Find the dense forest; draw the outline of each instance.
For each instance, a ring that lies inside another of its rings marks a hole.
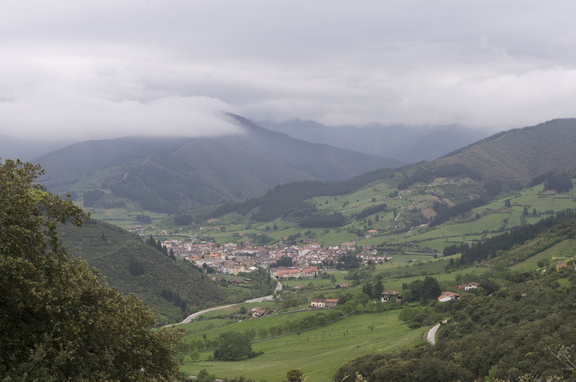
[[[363,381],[431,382],[487,380],[522,381],[571,381],[576,370],[574,361],[576,356],[571,346],[576,340],[576,323],[571,319],[576,313],[576,293],[571,286],[576,282],[576,273],[570,265],[557,271],[553,266],[544,273],[528,273],[509,278],[508,285],[489,296],[465,295],[458,301],[431,304],[425,314],[441,319],[449,319],[439,330],[439,341],[435,346],[427,345],[397,354],[373,354],[356,359],[341,368],[333,380],[342,381],[361,376]],[[576,227],[576,221],[571,222],[572,227]],[[421,315],[414,318],[422,319]]]

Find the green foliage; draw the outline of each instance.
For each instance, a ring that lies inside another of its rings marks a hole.
[[[271,264],[270,265],[271,268],[286,267],[290,267],[293,265],[293,261],[291,257],[289,256],[283,256],[278,259],[278,260]]]
[[[143,264],[140,262],[135,258],[131,258],[130,260],[129,269],[130,274],[134,276],[139,276],[144,274],[145,270]]]
[[[493,197],[499,194],[503,189],[503,182],[499,179],[493,179],[488,181],[484,184],[484,188],[488,196]]]
[[[368,207],[362,210],[360,213],[356,214],[355,219],[359,220],[363,219],[369,216],[377,213],[386,211],[387,209],[387,205],[383,203],[374,206]]]
[[[384,286],[382,281],[379,277],[374,284],[372,299],[380,299],[382,296],[383,291],[384,293]]]
[[[551,171],[537,176],[532,179],[528,186],[531,187],[533,187],[542,183],[545,182],[546,179],[554,175],[556,173],[553,171]]]
[[[404,322],[408,322],[414,319],[414,317],[415,317],[422,312],[422,309],[417,307],[406,307],[401,310],[399,315],[399,319]]]
[[[535,175],[555,173],[574,166],[576,157],[571,147],[574,138],[574,119],[557,119],[521,129],[513,129],[499,133],[474,144],[451,153],[435,161],[431,167],[437,168],[446,164],[459,163],[473,169],[482,176],[482,181],[487,183],[493,180],[500,180],[503,190],[517,189],[529,184]],[[540,147],[539,151],[533,148]]]
[[[451,218],[459,215],[469,211],[486,203],[486,201],[482,199],[474,199],[462,203],[455,206],[449,207],[445,204],[436,202],[433,206],[437,213],[436,217],[430,222],[430,226],[433,226],[441,224],[445,222]]]
[[[554,190],[558,192],[566,192],[570,191],[573,187],[572,178],[566,175],[559,174],[549,177],[545,182],[545,190]]]
[[[408,302],[413,301],[421,301],[425,303],[432,301],[435,301],[437,297],[441,295],[441,290],[438,282],[436,278],[428,276],[423,280],[418,279],[413,281],[409,285],[405,285],[405,290],[403,293],[403,300]]]
[[[469,167],[462,163],[456,163],[452,164],[446,164],[436,169],[435,174],[436,177],[460,177],[465,176],[477,181],[481,180],[482,176],[478,173],[470,169]]]
[[[144,209],[156,212],[171,213],[177,211],[178,206],[166,199],[164,194],[155,189],[154,191],[149,189],[139,181],[125,181],[114,184],[109,188],[116,197],[129,199],[138,202],[141,206]],[[160,181],[155,184],[166,192],[164,180],[161,177]],[[145,179],[157,179],[155,178],[142,178]]]
[[[179,226],[183,226],[190,225],[192,222],[192,216],[188,214],[178,214],[178,215],[174,217],[174,223]]]
[[[136,220],[141,224],[144,225],[151,224],[152,222],[152,220],[150,216],[142,214],[140,214],[136,216]]]
[[[186,304],[187,309],[225,300],[228,294],[237,295],[234,289],[220,287],[190,262],[175,261],[169,257],[169,251],[158,250],[158,241],[153,238],[147,237],[148,245],[136,235],[105,223],[89,220],[80,227],[69,225],[59,227],[59,233],[70,255],[86,260],[90,266],[98,268],[109,283],[125,294],[133,293],[158,312],[159,323],[167,324],[182,320],[185,314],[181,309],[182,305],[177,305],[161,297],[161,290],[178,291],[178,294]],[[232,296],[237,299],[243,296]]]
[[[337,269],[350,270],[350,269],[359,268],[362,264],[362,262],[360,258],[356,255],[351,253],[346,253],[348,254],[341,255],[338,259],[336,266]]]
[[[404,177],[398,185],[398,190],[404,190],[416,183],[422,182],[426,183],[433,179],[434,175],[434,172],[430,170],[420,166],[421,167],[416,167],[411,171],[403,173]]]
[[[6,160],[0,167],[0,285],[2,292],[0,296],[0,329],[3,334],[0,350],[0,376],[2,380],[35,381],[109,381],[113,380],[170,381],[177,375],[177,362],[175,356],[175,344],[179,336],[172,330],[153,330],[154,314],[133,296],[125,297],[112,288],[101,282],[97,273],[80,260],[70,260],[57,235],[57,224],[68,222],[79,225],[87,216],[72,203],[45,192],[42,186],[33,181],[43,174],[41,167],[18,161]]]
[[[576,324],[571,318],[576,312],[576,294],[571,286],[576,279],[576,273],[571,269],[565,269],[560,272],[553,271],[542,274],[527,274],[510,277],[511,285],[489,297],[468,295],[455,302],[437,304],[432,308],[422,310],[412,318],[414,323],[420,321],[426,325],[443,317],[450,317],[449,322],[441,326],[438,345],[422,347],[399,354],[376,354],[357,359],[341,368],[334,380],[343,381],[345,377],[359,373],[368,381],[390,380],[395,381],[412,381],[481,380],[488,376],[501,380],[572,380],[574,368],[573,356],[569,351],[566,358],[563,349],[569,349],[576,342]],[[404,309],[400,316],[406,318],[414,314]]]
[[[214,352],[214,359],[224,361],[237,361],[257,356],[258,354],[253,351],[250,341],[250,337],[246,334],[234,332],[227,332],[220,334]]]
[[[514,245],[523,244],[528,240],[533,239],[539,234],[545,230],[553,226],[567,221],[576,218],[576,210],[568,210],[539,221],[538,223],[524,226],[497,236],[493,237],[482,242],[468,247],[463,247],[462,256],[455,262],[455,266],[461,266],[473,264],[475,262],[484,260],[497,255],[498,251],[505,251],[511,249]]]
[[[343,226],[346,222],[345,217],[340,213],[333,213],[331,214],[317,214],[309,217],[300,221],[299,225],[303,228],[335,228]]]
[[[261,351],[265,353],[258,357],[237,362],[206,361],[186,363],[182,368],[189,375],[197,375],[198,371],[205,367],[212,373],[223,379],[240,375],[259,381],[285,381],[287,370],[298,369],[305,373],[308,381],[321,381],[332,380],[331,376],[336,372],[338,366],[357,356],[383,351],[397,351],[409,348],[419,343],[424,329],[411,330],[397,318],[398,311],[387,311],[381,313],[350,315],[343,316],[339,319],[328,320],[325,325],[301,332],[283,331],[283,336],[275,337],[269,334],[268,338],[256,341],[252,344],[254,351]],[[220,329],[224,331],[242,331],[253,327],[257,332],[259,328],[282,327],[286,328],[290,322],[323,313],[333,313],[338,309],[332,309],[319,312],[299,312],[265,317],[253,320],[237,321]],[[213,336],[211,332],[206,332],[209,337]],[[196,338],[201,338],[201,334],[196,334]]]
[[[422,286],[422,297],[424,301],[435,301],[440,294],[441,294],[441,290],[438,281],[434,277],[428,276],[424,279]]]
[[[301,370],[295,369],[294,369],[287,372],[287,381],[290,382],[304,382],[306,378],[304,374]]]

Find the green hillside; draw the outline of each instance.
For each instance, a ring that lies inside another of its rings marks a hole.
[[[257,341],[253,345],[254,351],[262,351],[264,354],[255,358],[239,362],[219,362],[207,360],[209,352],[203,353],[200,360],[193,362],[185,362],[181,369],[188,375],[197,375],[204,368],[220,378],[230,378],[242,376],[255,380],[280,381],[284,379],[288,370],[298,369],[305,373],[311,382],[329,382],[337,370],[338,366],[357,356],[381,352],[396,352],[414,347],[423,341],[424,330],[411,330],[398,319],[398,310],[382,313],[366,314],[351,316],[322,327],[298,334],[294,333],[289,335]],[[278,320],[287,320],[282,316],[272,316],[261,319],[228,325],[220,331],[246,331],[252,328],[256,331],[262,326],[278,325]],[[216,330],[197,332],[186,337],[185,341],[202,340],[204,334],[213,339],[219,334]],[[297,319],[298,313],[293,313],[287,319]]]
[[[556,376],[558,381],[569,381],[574,368],[557,357],[562,351],[574,360],[571,348],[576,342],[576,327],[569,318],[574,314],[576,273],[573,263],[575,257],[576,220],[572,214],[547,219],[544,229],[507,251],[500,249],[494,257],[455,269],[448,267],[453,257],[428,260],[413,264],[388,263],[351,272],[335,272],[337,283],[351,282],[354,287],[340,292],[329,279],[312,280],[308,288],[279,297],[278,301],[266,303],[266,310],[281,310],[284,301],[295,298],[308,300],[318,294],[344,299],[346,303],[326,312],[338,317],[343,311],[348,314],[326,325],[309,330],[301,329],[298,323],[315,322],[310,319],[322,311],[297,312],[254,319],[242,315],[240,306],[206,315],[203,319],[186,325],[186,335],[181,348],[182,371],[187,375],[199,375],[204,370],[220,378],[246,377],[255,380],[281,380],[291,368],[301,370],[310,381],[347,381],[358,373],[368,381],[421,381],[482,380],[486,378],[499,378],[503,381],[534,380]],[[253,350],[264,353],[254,358],[237,362],[224,362],[211,360],[213,341],[223,332],[253,333]],[[435,280],[442,291],[458,291],[461,296],[459,301],[440,303],[433,299],[423,302],[410,292],[415,288],[423,288],[428,279]],[[365,295],[366,285],[381,279],[386,289],[402,290],[403,304],[383,304]],[[449,321],[440,328],[436,346],[424,345],[421,337],[432,325],[445,319]],[[479,283],[479,289],[467,292],[455,289],[456,285],[473,281]],[[509,233],[494,236],[500,242],[506,241]],[[285,287],[289,289],[302,281],[287,281]],[[526,225],[523,232],[534,232],[536,226]],[[567,262],[567,266],[557,268],[557,261]],[[254,303],[245,307],[262,306]]]
[[[359,373],[365,381],[419,381],[426,382],[458,380],[549,381],[572,381],[575,371],[573,346],[576,342],[576,326],[571,318],[576,312],[576,295],[573,286],[576,281],[576,271],[574,265],[574,238],[576,234],[576,219],[555,225],[530,241],[481,264],[493,270],[488,272],[493,283],[499,278],[500,287],[490,294],[461,292],[461,299],[452,302],[432,304],[421,313],[425,316],[429,315],[449,320],[440,327],[438,345],[417,348],[403,353],[372,354],[358,358],[340,368],[334,380],[344,381]],[[469,270],[460,280],[481,280]],[[562,266],[556,264],[562,259]],[[511,264],[514,271],[508,269]]]
[[[109,283],[124,293],[133,293],[158,313],[159,323],[168,323],[181,320],[185,314],[200,307],[225,301],[230,292],[216,284],[197,269],[188,263],[172,260],[151,246],[147,245],[138,237],[119,228],[89,219],[81,228],[68,225],[60,227],[60,235],[70,255],[80,257],[86,260],[90,266],[97,268]],[[172,295],[171,301],[161,295],[169,296]],[[244,297],[240,292],[237,298]]]
[[[269,221],[256,221],[265,208],[258,206],[220,215],[209,223],[205,219],[209,214],[192,212],[189,216],[193,222],[189,225],[175,225],[173,218],[160,225],[170,233],[202,236],[218,243],[236,242],[240,239],[246,243],[266,237],[271,243],[298,244],[311,240],[325,246],[338,245],[347,241],[355,241],[358,246],[367,245],[376,247],[382,254],[387,253],[397,257],[406,254],[430,256],[443,253],[446,247],[463,243],[472,244],[529,223],[535,223],[561,211],[575,207],[576,192],[574,188],[567,192],[546,191],[543,184],[517,191],[502,194],[488,203],[476,206],[465,204],[467,198],[478,186],[468,178],[438,178],[431,182],[415,184],[404,190],[399,191],[390,183],[393,179],[377,180],[344,195],[322,196],[312,197],[299,204],[295,203],[289,215],[282,215],[281,208],[290,202],[291,191],[296,190],[296,184],[281,186],[272,193],[278,193],[278,198],[270,198],[270,212],[279,207],[279,217]],[[307,214],[329,216],[335,212],[344,218],[342,226],[331,226],[305,227],[300,223],[304,220],[296,215]],[[435,209],[445,210],[450,206],[467,207],[458,210],[441,224],[429,224],[439,214]],[[315,190],[315,184],[308,188],[302,187],[303,193]],[[324,187],[325,192],[338,191],[338,188]],[[318,183],[320,189],[325,185]]]
[[[296,181],[315,180],[328,181],[343,180],[376,168],[398,166],[398,161],[337,148],[322,144],[315,144],[295,139],[283,134],[264,129],[239,116],[229,116],[239,127],[240,133],[215,137],[159,137],[135,137],[110,140],[80,142],[36,159],[46,170],[45,186],[53,192],[72,194],[73,198],[85,207],[124,208],[135,202],[144,210],[165,213],[172,213],[195,206],[221,202],[225,200],[239,200],[261,194],[280,184]]]
[[[507,131],[492,136],[437,160],[430,162],[425,168],[435,172],[444,166],[456,164],[464,165],[480,174],[483,183],[498,182],[504,187],[513,188],[521,188],[527,186],[532,179],[542,174],[561,171],[574,166],[576,162],[576,153],[573,149],[576,139],[576,119],[557,119],[529,127]]]
[[[200,225],[209,228],[206,218],[218,219],[216,225],[226,227],[225,232],[209,232],[218,242],[233,241],[236,235],[265,233],[274,242],[286,237],[298,236],[297,240],[310,239],[325,245],[334,245],[353,240],[360,244],[376,246],[384,251],[401,252],[405,251],[431,253],[440,252],[447,246],[462,242],[473,243],[503,231],[536,221],[568,208],[573,208],[576,197],[573,186],[575,158],[571,144],[576,141],[576,120],[557,120],[540,125],[499,134],[438,160],[395,169],[381,169],[340,182],[297,182],[279,186],[260,197],[189,212],[191,226],[178,228],[193,233]],[[499,159],[497,163],[474,162],[479,154]],[[565,152],[561,160],[556,160],[557,154],[540,156],[540,152]],[[516,176],[505,175],[512,168],[519,169]],[[538,149],[527,149],[538,141],[542,143]],[[561,188],[552,185],[557,183],[566,184]],[[563,137],[562,142],[556,139],[559,134]],[[550,134],[553,138],[543,139]]]

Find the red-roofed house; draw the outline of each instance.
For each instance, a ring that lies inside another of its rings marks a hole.
[[[461,297],[460,296],[458,293],[452,292],[442,292],[442,294],[438,297],[438,301],[443,302],[445,302],[453,300],[457,300]]]
[[[310,304],[311,309],[312,308],[330,308],[335,307],[338,303],[339,299],[333,299],[313,298]]]
[[[464,284],[456,286],[456,289],[468,291],[473,289],[477,289],[479,286],[479,284],[474,282],[469,282],[468,284]]]

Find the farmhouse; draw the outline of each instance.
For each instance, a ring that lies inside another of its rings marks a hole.
[[[335,307],[338,303],[339,299],[332,299],[316,298],[311,300],[310,307],[313,308],[330,308]]]
[[[442,292],[442,294],[438,297],[438,301],[443,302],[445,302],[453,300],[457,300],[461,297],[460,296],[458,293],[450,292],[446,291],[448,292]]]
[[[464,284],[456,286],[456,289],[463,290],[467,291],[477,289],[479,286],[479,284],[474,282],[469,282],[468,284]]]
[[[266,315],[267,311],[265,309],[258,307],[251,309],[252,317],[254,318],[258,318],[263,316]]]

